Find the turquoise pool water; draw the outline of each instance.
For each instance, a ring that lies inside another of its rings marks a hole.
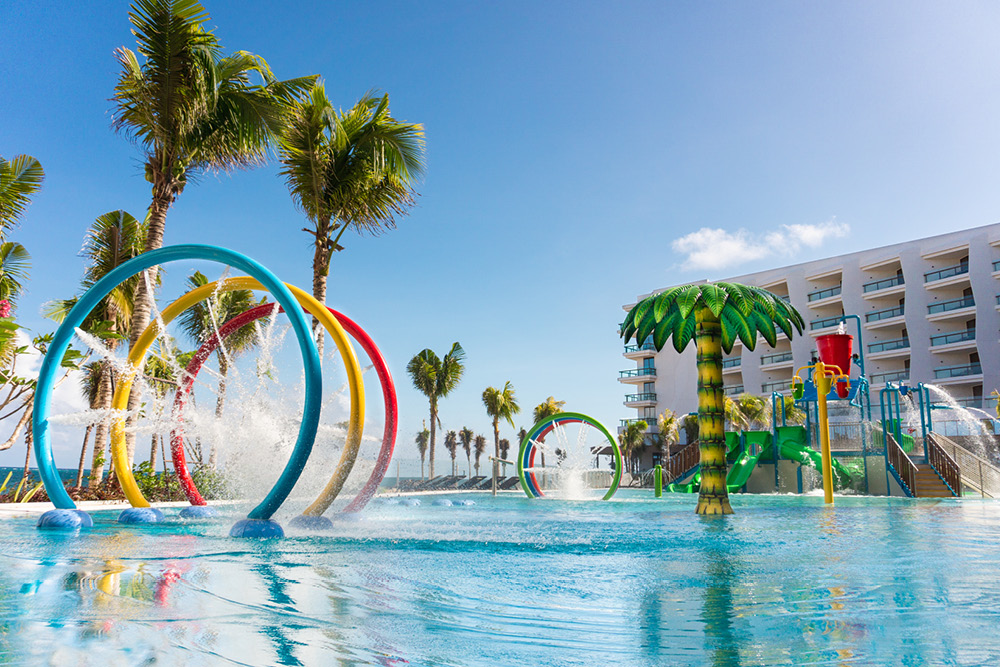
[[[78,535],[41,532],[28,519],[0,521],[0,664],[373,665],[999,665],[1000,505],[987,501],[918,501],[902,499],[840,498],[832,511],[818,497],[736,496],[733,517],[705,519],[693,515],[693,495],[652,500],[650,492],[623,491],[611,502],[574,502],[465,494],[445,497],[477,500],[474,507],[434,507],[427,496],[419,508],[380,503],[358,520],[341,521],[329,536],[292,535],[280,541],[246,541],[226,537],[231,522],[118,527],[112,514],[98,515],[96,528]]]

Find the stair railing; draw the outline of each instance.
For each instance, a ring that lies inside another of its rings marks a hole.
[[[959,468],[962,484],[978,493],[983,497],[994,498],[1000,498],[1000,468],[962,447],[950,439],[935,432],[929,432],[928,438],[951,456]]]
[[[961,470],[955,459],[936,442],[934,438],[929,437],[925,443],[928,462],[949,488],[954,496],[961,497],[962,491]]]
[[[695,442],[688,445],[668,458],[663,468],[663,482],[665,485],[671,483],[686,473],[699,464],[700,458],[699,444]]]
[[[907,495],[911,497],[916,497],[916,479],[917,467],[899,445],[892,433],[886,433],[886,453],[889,466],[897,480],[903,488]]]

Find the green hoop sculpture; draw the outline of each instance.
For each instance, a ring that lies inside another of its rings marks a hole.
[[[617,441],[599,421],[582,413],[564,412],[543,419],[532,427],[520,444],[516,465],[522,488],[530,499],[544,496],[532,470],[538,443],[543,441],[545,436],[558,426],[571,423],[581,423],[596,429],[606,437],[612,449],[615,465],[615,470],[611,486],[602,499],[607,501],[615,494],[620,483],[623,467],[622,455]]]

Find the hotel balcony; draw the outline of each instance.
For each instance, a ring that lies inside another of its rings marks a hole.
[[[629,359],[641,359],[655,356],[656,352],[652,342],[648,340],[644,344],[640,345],[634,344],[624,346],[624,356]]]
[[[619,372],[619,382],[626,384],[641,384],[656,376],[656,369],[652,367],[648,368],[638,368],[623,370]]]
[[[625,406],[634,408],[649,407],[655,407],[657,399],[656,393],[641,393],[635,394],[626,395],[624,402]]]
[[[863,285],[863,298],[870,299],[901,294],[905,292],[905,284],[903,276],[901,275],[867,283]]]
[[[992,262],[992,275],[996,278],[1000,278],[1000,260]]]
[[[811,292],[807,296],[807,300],[810,308],[823,306],[841,302],[842,285],[836,286]]]
[[[967,364],[934,369],[935,384],[943,385],[962,384],[978,384],[982,382],[983,377],[982,368],[980,363],[972,363]]]
[[[658,429],[655,416],[647,419],[639,418],[620,419],[618,430],[620,435],[628,426],[634,423],[644,422],[648,425],[644,432],[652,434],[658,433]]]
[[[935,289],[947,286],[960,284],[969,282],[969,267],[968,263],[960,263],[960,264],[928,272],[924,274],[924,281],[926,289]]]
[[[896,325],[905,324],[905,307],[901,305],[895,307],[872,312],[864,314],[866,328],[872,329]]]
[[[835,332],[843,318],[841,315],[814,320],[809,323],[809,331],[810,335],[817,336]]]
[[[745,393],[744,385],[740,384],[740,385],[725,386],[723,389],[725,396],[734,396],[740,394]]]
[[[793,354],[789,351],[761,356],[760,361],[762,370],[771,370],[786,367],[791,367],[793,364]]]
[[[791,388],[791,377],[790,379],[767,382],[762,383],[761,387],[762,391],[765,395],[769,395],[773,392],[786,393],[790,392]]]
[[[974,316],[976,311],[974,298],[970,295],[959,299],[955,299],[946,301],[935,302],[928,305],[928,314],[927,319],[931,321],[940,321],[960,317]]]
[[[898,339],[873,343],[867,346],[867,359],[874,360],[906,356],[910,355],[910,342],[907,336]]]
[[[723,374],[741,372],[741,357],[733,357],[728,359],[724,359],[722,363],[722,370]]]
[[[888,382],[900,383],[909,381],[910,372],[907,368],[903,370],[872,374],[869,378],[869,380],[872,386],[882,385]]]
[[[965,349],[976,348],[976,333],[974,329],[933,336],[930,339],[930,348],[932,352],[939,353],[948,352]]]

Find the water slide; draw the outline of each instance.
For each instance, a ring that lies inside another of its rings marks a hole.
[[[730,466],[726,482],[729,493],[737,491],[745,485],[761,457],[769,460],[772,443],[770,433],[762,431],[746,432],[747,445],[758,445],[747,450],[757,449],[756,454],[741,450],[738,446],[734,447],[732,443],[734,439],[738,444],[739,438],[737,433],[726,432]],[[778,442],[780,457],[822,470],[822,454],[808,447],[805,427],[800,426],[778,427]],[[833,458],[832,465],[836,486],[842,488],[850,484],[851,476],[849,470]],[[670,484],[665,487],[666,491],[694,493],[699,491],[701,476],[699,471],[688,484]]]

